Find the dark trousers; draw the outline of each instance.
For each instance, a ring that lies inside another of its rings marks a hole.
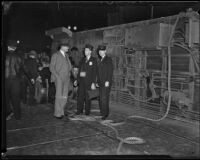
[[[22,101],[25,105],[27,102],[27,91],[28,81],[24,76],[21,80],[21,95]]]
[[[88,115],[90,114],[91,106],[91,99],[90,101],[86,86],[84,82],[81,82],[81,83],[78,88],[78,92],[77,107],[77,113],[83,113],[84,105],[84,101],[85,103],[85,114]]]
[[[21,79],[22,84],[21,85],[22,89],[21,90],[21,94],[22,102],[25,104],[30,105],[34,105],[35,103],[35,97],[34,99],[35,93],[35,84],[32,84],[28,79],[27,77],[23,77],[22,81]]]
[[[110,88],[106,87],[100,87],[99,92],[100,92],[99,95],[100,96],[99,99],[100,97],[99,101],[100,113],[102,117],[108,117],[109,113],[109,100]]]
[[[49,88],[48,95],[48,99],[50,103],[54,104],[56,91],[55,84],[56,83],[49,83]]]
[[[12,111],[13,108],[14,115],[16,119],[20,119],[21,117],[21,110],[20,103],[21,99],[20,95],[21,91],[21,82],[19,77],[12,77],[14,78],[9,78],[5,80],[5,89],[6,103],[6,107],[7,117]],[[12,104],[12,108],[11,106]]]

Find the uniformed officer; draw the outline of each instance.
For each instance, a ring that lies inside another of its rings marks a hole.
[[[106,55],[106,46],[102,45],[100,45],[97,50],[99,55],[101,59],[101,60],[98,65],[98,69],[97,80],[99,87],[100,94],[99,92],[100,98],[99,105],[100,109],[100,113],[102,117],[102,120],[104,120],[108,117],[109,113],[109,96],[112,84],[113,70],[113,66],[112,59]]]
[[[92,57],[93,46],[89,44],[86,44],[84,50],[85,57],[82,58],[79,64],[79,70],[77,79],[78,85],[78,91],[77,112],[76,114],[78,115],[83,113],[84,105],[84,101],[85,103],[85,115],[89,115],[90,113],[91,106],[91,102],[87,91],[92,89],[96,89],[95,86],[97,77],[97,62],[96,58]]]

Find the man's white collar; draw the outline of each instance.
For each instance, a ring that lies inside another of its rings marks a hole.
[[[102,55],[101,62],[103,60],[106,55],[104,55],[103,57]]]
[[[61,54],[65,57],[65,52],[61,50],[60,49]]]
[[[91,56],[91,55],[85,58],[87,59],[88,60],[89,60]]]

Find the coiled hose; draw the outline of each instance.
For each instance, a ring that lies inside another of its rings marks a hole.
[[[123,122],[117,124],[124,124],[128,119],[133,118],[138,118],[145,119],[151,121],[157,122],[162,120],[166,118],[169,112],[171,103],[171,44],[175,29],[179,20],[180,16],[180,13],[177,17],[177,18],[174,25],[173,26],[171,34],[169,39],[168,48],[168,93],[169,91],[168,97],[168,103],[167,110],[163,117],[162,117],[158,119],[153,119],[145,117],[133,115],[132,116],[128,116]],[[106,126],[107,126],[115,131],[116,137],[120,142],[117,149],[117,155],[121,154],[120,153],[120,149],[123,143],[130,144],[141,144],[145,142],[144,140],[137,137],[127,137],[124,139],[120,137],[118,132],[113,126],[114,124],[110,121],[102,121],[100,123]],[[139,101],[141,101],[140,99]]]

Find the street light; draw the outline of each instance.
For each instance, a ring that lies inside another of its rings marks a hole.
[[[68,26],[69,31],[71,28],[71,26]]]
[[[73,29],[76,30],[77,30],[77,26],[74,26]]]

